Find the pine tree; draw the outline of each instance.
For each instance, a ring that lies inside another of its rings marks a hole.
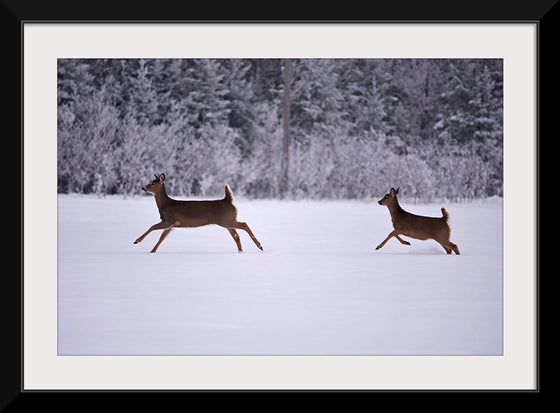
[[[365,59],[353,60],[342,59],[337,61],[339,68],[339,77],[338,86],[342,94],[342,110],[344,114],[344,119],[348,126],[348,133],[352,135],[358,135],[363,132],[373,129],[379,131],[385,131],[384,119],[386,115],[383,91],[384,84],[377,71],[375,66],[376,62],[372,60],[363,60]]]
[[[339,125],[342,121],[342,95],[338,87],[338,76],[335,70],[334,60],[329,59],[305,59],[297,61],[294,67],[294,80],[292,104],[292,116],[294,128],[298,131],[299,137],[307,134],[330,136],[329,129],[334,125]]]
[[[140,59],[138,68],[134,77],[131,77],[130,81],[132,87],[130,93],[131,110],[134,116],[141,124],[148,125],[156,124],[161,122],[158,109],[158,96],[152,82],[149,65],[144,59]]]
[[[225,97],[228,103],[229,112],[228,119],[228,125],[233,128],[239,131],[239,138],[236,143],[240,150],[243,159],[247,159],[254,149],[255,132],[255,125],[257,122],[254,106],[255,101],[252,82],[249,78],[248,74],[251,68],[249,64],[240,59],[232,59],[223,63],[227,67],[228,75],[225,79],[226,86],[229,92]]]
[[[229,92],[225,83],[223,69],[220,63],[215,59],[198,59],[190,61],[185,73],[185,95],[181,101],[187,110],[192,125],[197,129],[205,125],[209,124],[213,126],[220,124],[227,124],[229,113],[228,103],[226,97]]]

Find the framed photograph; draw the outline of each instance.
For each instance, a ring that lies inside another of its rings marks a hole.
[[[507,22],[100,22],[22,22],[23,152],[22,391],[176,391],[227,390],[294,391],[538,391],[538,255],[537,242],[538,68],[539,20]]]

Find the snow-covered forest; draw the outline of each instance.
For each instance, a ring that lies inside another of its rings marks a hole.
[[[460,200],[502,195],[503,115],[503,68],[501,59],[58,59],[58,193],[134,194],[156,173],[166,173],[168,194],[192,197],[223,196],[223,184],[229,184],[236,195],[251,198],[324,199],[367,199],[379,197],[392,186],[400,186],[404,197],[421,201],[440,199]]]

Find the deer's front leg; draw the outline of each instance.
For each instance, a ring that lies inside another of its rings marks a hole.
[[[385,240],[376,247],[376,251],[377,250],[383,247],[390,238],[394,236],[398,238],[398,239],[402,241],[398,236],[399,232],[397,230],[393,230],[386,238]]]
[[[168,227],[163,231],[161,236],[160,237],[160,238],[156,244],[150,252],[153,253],[155,253],[159,246],[169,233],[173,228],[174,227]]]
[[[143,234],[137,239],[133,243],[136,244],[142,241],[148,234],[154,230],[163,229],[167,228],[171,225],[167,223],[161,222],[153,225]]]
[[[407,241],[402,239],[402,238],[397,235],[395,235],[395,239],[396,237],[398,241],[399,240],[402,244],[407,245],[411,245],[410,242]]]

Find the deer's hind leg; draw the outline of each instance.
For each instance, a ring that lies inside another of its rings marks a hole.
[[[447,254],[451,254],[452,252],[452,250],[446,246],[443,242],[439,242],[439,240],[438,243],[443,247]]]
[[[460,252],[458,246],[450,241],[448,241],[447,244],[448,248],[449,248],[454,251],[456,255],[460,255]],[[451,254],[451,252],[448,253]]]
[[[227,228],[229,232],[233,238],[238,248],[238,252],[242,252],[242,247],[239,235],[238,234],[235,229],[231,228]]]
[[[228,229],[232,228],[241,229],[247,232],[257,247],[261,250],[263,250],[262,246],[250,229],[246,222],[240,222],[236,221],[231,224],[231,228],[229,225]]]
[[[456,255],[460,255],[460,253],[457,245],[453,243],[447,239],[436,239],[436,240],[445,250],[447,254],[452,254],[454,251]]]

